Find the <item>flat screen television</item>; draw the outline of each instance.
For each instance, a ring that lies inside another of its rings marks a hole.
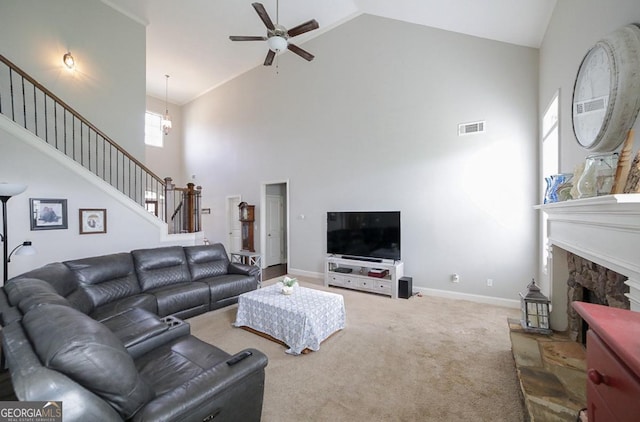
[[[327,212],[327,253],[331,254],[357,258],[357,257],[396,260],[401,260],[401,241],[400,211],[370,211],[366,212]]]

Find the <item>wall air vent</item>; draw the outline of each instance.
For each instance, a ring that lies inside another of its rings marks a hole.
[[[475,122],[459,124],[458,129],[458,134],[459,136],[472,134],[483,133],[485,132],[485,121],[478,121]]]

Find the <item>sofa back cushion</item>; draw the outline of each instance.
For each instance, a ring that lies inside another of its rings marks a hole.
[[[55,291],[62,296],[66,297],[76,290],[77,286],[75,275],[62,262],[54,262],[20,275],[11,280],[31,278],[44,280],[54,287]]]
[[[138,411],[142,406],[153,398],[154,394],[152,390],[139,375],[133,360],[117,337],[108,328],[84,314],[72,308],[54,304],[49,304],[36,307],[23,316],[22,324],[35,351],[43,365],[64,374],[108,402],[124,419],[128,419]]]
[[[129,253],[116,253],[107,255],[68,261],[64,263],[75,275],[79,289],[83,290],[92,303],[93,308],[122,298],[138,294],[140,290],[133,263],[133,259]]]
[[[193,281],[209,277],[224,275],[228,272],[229,261],[224,246],[219,243],[211,245],[202,245],[185,247],[184,250],[187,260]]]
[[[180,245],[172,247],[167,247],[148,249],[141,249],[132,251],[131,254],[133,256],[135,268],[141,288],[144,291],[168,285],[192,281],[183,249]]]
[[[4,287],[9,304],[13,306],[17,306],[25,298],[36,293],[51,293],[55,294],[57,293],[54,287],[45,281],[37,278],[24,278],[16,279],[14,278],[8,282]]]
[[[57,294],[52,292],[41,291],[39,292],[34,292],[28,296],[24,298],[19,302],[18,307],[23,314],[27,313],[32,309],[38,306],[45,304],[58,304],[63,306],[72,307],[71,303],[70,303],[63,297]]]

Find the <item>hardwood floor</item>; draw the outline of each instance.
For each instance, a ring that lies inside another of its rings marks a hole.
[[[274,265],[263,269],[262,276],[262,280],[264,281],[287,274],[287,264],[280,264]]]

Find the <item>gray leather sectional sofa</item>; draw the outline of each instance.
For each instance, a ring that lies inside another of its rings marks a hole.
[[[30,401],[62,401],[64,421],[122,421],[259,421],[262,409],[266,356],[256,349],[247,349],[232,355],[191,335],[189,325],[183,319],[235,303],[239,294],[258,288],[258,268],[230,262],[222,244],[146,249],[50,264],[9,280],[0,293],[3,355],[18,399]]]

